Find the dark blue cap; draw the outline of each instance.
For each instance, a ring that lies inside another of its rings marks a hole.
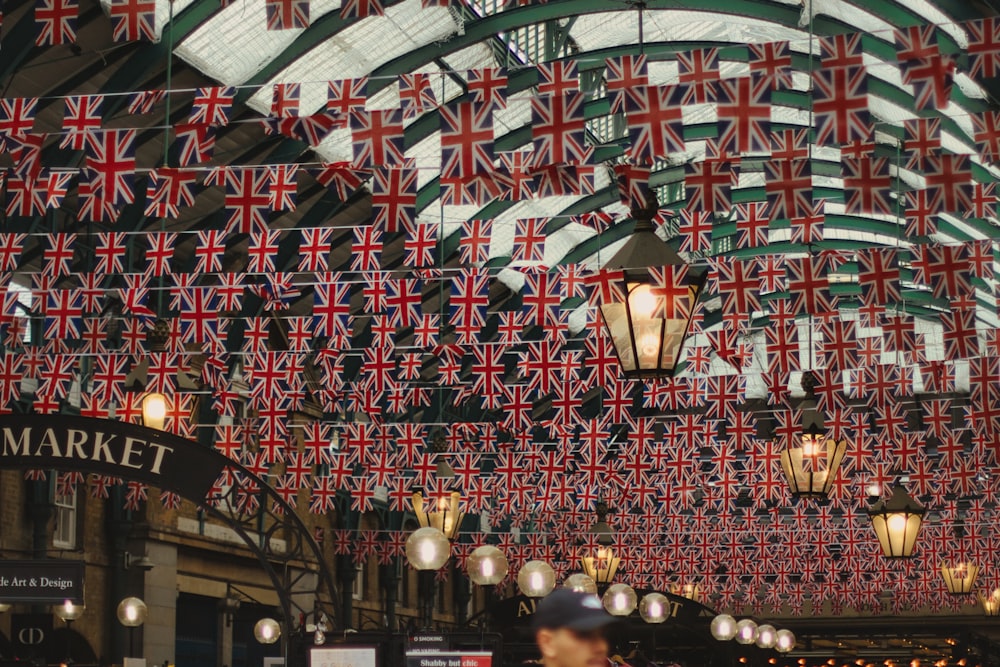
[[[583,593],[566,588],[558,588],[540,601],[537,606],[533,617],[532,626],[535,630],[546,628],[550,629],[567,628],[578,631],[588,631],[604,627],[614,623],[618,620],[606,612],[599,598],[594,594]]]

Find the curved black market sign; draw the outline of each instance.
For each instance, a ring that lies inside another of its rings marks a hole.
[[[170,433],[120,421],[65,415],[1,415],[0,420],[0,467],[9,468],[71,470],[132,479],[176,492],[186,498],[197,500],[204,499],[228,462],[212,449]]]

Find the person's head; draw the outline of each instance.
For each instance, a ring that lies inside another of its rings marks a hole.
[[[566,588],[558,588],[540,601],[536,608],[533,620],[536,642],[541,653],[543,663],[548,667],[606,667],[608,658],[608,643],[604,633],[607,627],[616,619],[607,613],[596,595],[577,592]]]

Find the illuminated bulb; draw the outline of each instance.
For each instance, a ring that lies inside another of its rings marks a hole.
[[[484,560],[481,565],[480,572],[483,578],[491,578],[495,572],[495,568],[493,562],[489,560]]]
[[[645,319],[651,319],[656,311],[657,303],[658,299],[649,285],[639,285],[630,292],[628,299],[630,311],[635,315]]]
[[[881,486],[877,483],[872,483],[867,486],[867,496],[871,497],[881,496]]]
[[[167,411],[166,399],[163,394],[153,392],[146,395],[142,402],[141,407],[143,422],[146,427],[159,430],[163,430]]]
[[[538,572],[533,572],[530,576],[530,584],[533,589],[540,589],[543,587],[544,579],[543,575]]]

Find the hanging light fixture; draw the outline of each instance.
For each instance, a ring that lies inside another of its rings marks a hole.
[[[953,528],[954,541],[957,547],[957,553],[953,558],[943,560],[941,564],[941,571],[947,591],[953,595],[966,595],[971,594],[980,570],[979,565],[965,556],[965,528],[957,519]]]
[[[598,518],[589,530],[589,534],[596,536],[597,545],[593,552],[585,553],[581,558],[581,566],[585,574],[589,577],[599,586],[610,584],[613,580],[621,560],[614,550],[614,532],[607,521],[609,508],[606,502],[600,500],[596,503],[595,512]]]
[[[634,589],[627,584],[622,583],[618,583],[610,586],[604,594],[602,601],[605,608],[611,615],[624,617],[630,615],[636,608],[638,604],[638,597]]]
[[[806,391],[806,396],[801,405],[802,417],[802,431],[798,448],[790,445],[780,454],[782,469],[788,483],[790,492],[793,497],[826,498],[832,487],[847,449],[846,441],[836,441],[827,438],[822,413],[817,409],[814,392],[817,380],[812,372],[806,371],[802,376],[802,388]]]
[[[141,408],[143,424],[148,428],[160,430],[164,430],[167,410],[166,398],[163,394],[156,392],[149,392],[144,396],[141,404]]]
[[[728,614],[719,614],[712,619],[710,626],[710,630],[713,637],[720,641],[727,641],[734,638],[737,631],[736,627],[737,623],[734,617]]]
[[[491,545],[481,545],[472,551],[466,560],[466,570],[471,581],[475,584],[484,586],[499,584],[507,574],[509,565],[506,556],[499,548]]]
[[[971,593],[975,584],[979,571],[979,566],[971,561],[952,561],[950,562],[942,562],[941,570],[947,591],[953,595],[967,595]]]
[[[884,557],[897,558],[910,557],[913,553],[917,538],[926,509],[911,498],[901,486],[895,486],[889,500],[880,500],[869,508],[868,513],[883,553]]]
[[[664,622],[669,618],[671,606],[667,597],[663,594],[654,592],[648,594],[643,597],[639,604],[640,615],[645,622],[651,624],[659,624]]]
[[[993,591],[986,593],[980,593],[979,598],[984,610],[985,615],[992,617],[1000,616],[1000,589],[994,589]]]
[[[530,560],[522,567],[518,574],[517,581],[518,587],[523,595],[533,598],[540,598],[549,594],[555,588],[555,573],[552,567],[544,561],[538,560]]]
[[[656,235],[653,220],[658,211],[658,202],[654,193],[647,188],[645,194],[645,207],[632,209],[631,214],[635,221],[635,230],[623,246],[604,266],[604,270],[622,270],[624,283],[620,299],[606,299],[600,309],[607,332],[612,342],[624,376],[628,378],[644,378],[674,375],[693,312],[704,282],[704,272],[697,276],[688,270],[688,266],[674,250]],[[662,280],[654,282],[649,269],[663,271]]]
[[[413,509],[420,526],[435,528],[445,535],[448,540],[453,540],[458,533],[464,514],[461,510],[461,494],[457,491],[453,491],[437,494],[432,499],[425,499],[422,490],[418,490],[412,494]]]
[[[779,653],[787,653],[794,649],[796,644],[796,639],[794,633],[787,629],[781,629],[776,632],[775,637],[776,641],[775,648]]]

